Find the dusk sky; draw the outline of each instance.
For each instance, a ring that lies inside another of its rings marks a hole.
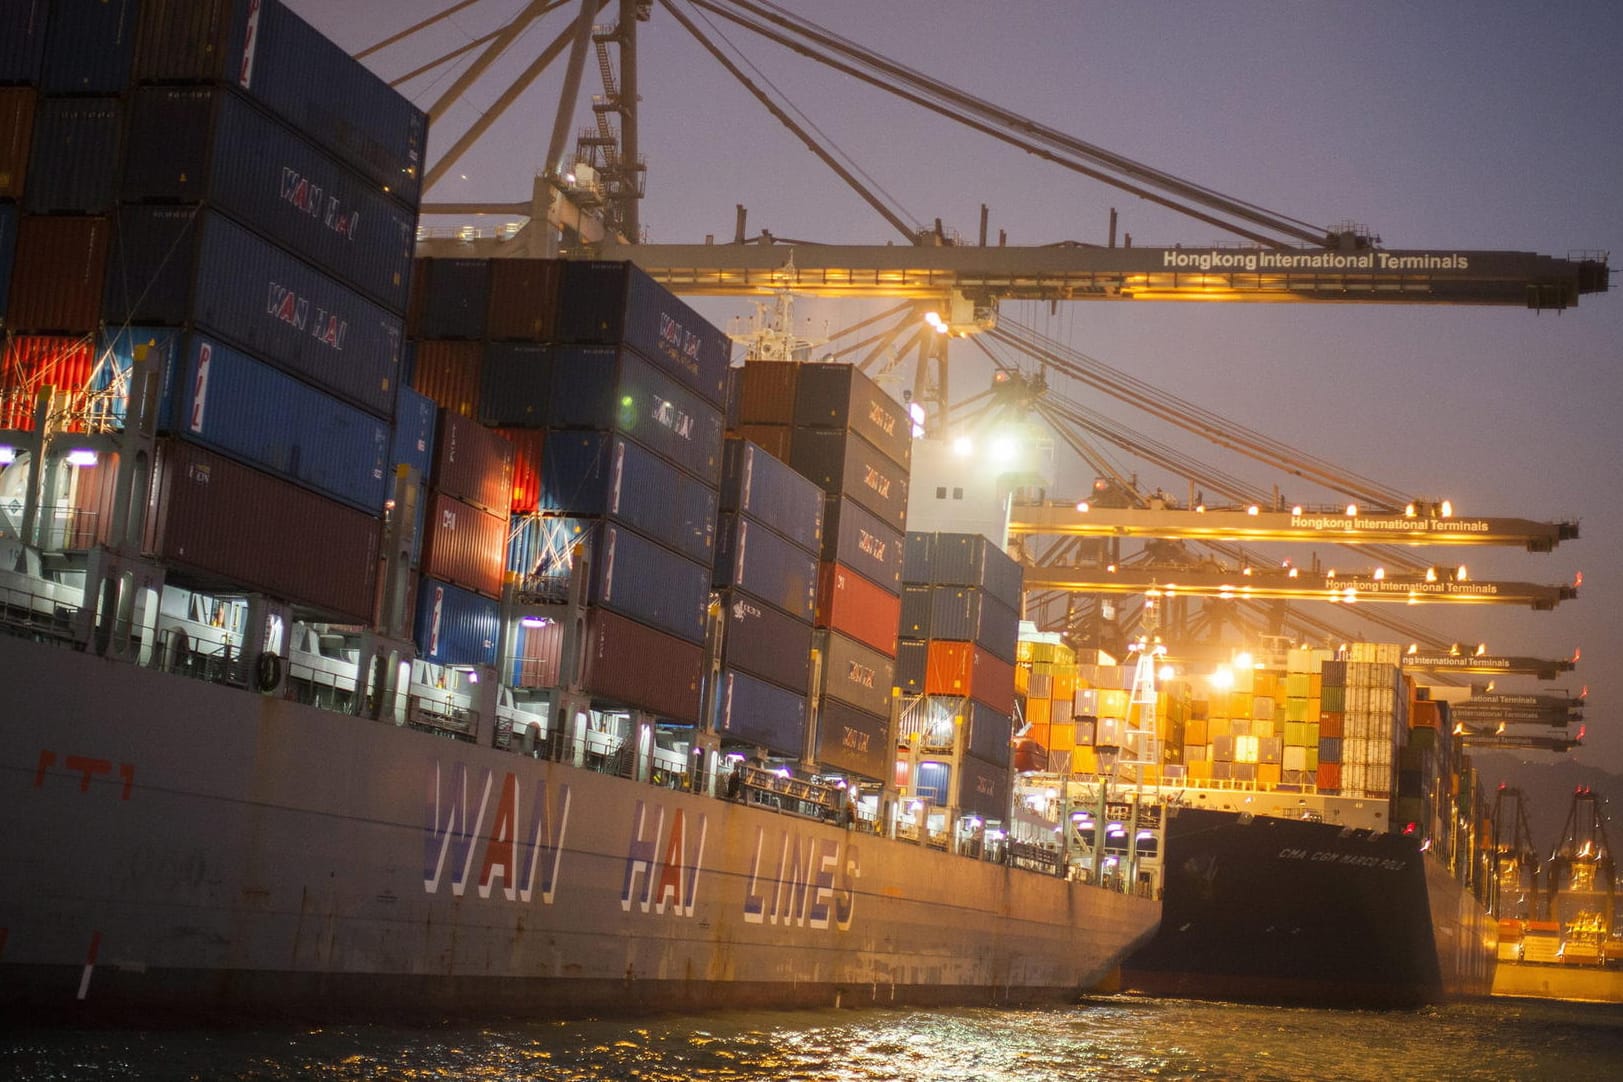
[[[1598,250],[1623,258],[1623,5],[1612,3],[1089,3],[815,0],[791,11],[993,103],[1193,182],[1320,226],[1357,221],[1395,249],[1532,251],[1555,256]],[[1178,396],[1389,487],[1452,501],[1460,513],[1581,522],[1582,538],[1545,555],[1509,550],[1430,550],[1441,565],[1467,561],[1475,578],[1558,584],[1583,574],[1581,597],[1550,612],[1480,607],[1402,609],[1405,618],[1499,653],[1557,658],[1583,650],[1579,669],[1554,682],[1501,681],[1499,691],[1588,691],[1588,740],[1575,759],[1623,773],[1623,383],[1623,281],[1561,314],[1502,308],[1131,303],[1007,304],[1003,314]],[[724,33],[921,227],[937,218],[972,242],[983,202],[1011,245],[1105,240],[1110,207],[1138,245],[1235,243],[1235,238],[1014,150],[729,28]],[[750,231],[831,243],[899,243],[900,237],[773,120],[657,5],[641,32],[642,151],[649,165],[642,220],[650,243],[691,243],[732,237],[736,203],[748,207]],[[527,199],[553,124],[559,77],[549,74],[428,199]],[[353,52],[446,6],[442,0],[289,0],[292,7]],[[368,62],[388,78],[488,31],[524,0],[485,0],[429,34],[430,42],[381,54]],[[1226,470],[1305,503],[1334,499],[1207,449]],[[429,160],[502,91],[488,82],[429,139]],[[1196,450],[1160,424],[1072,388],[1071,396],[1157,438]],[[803,307],[816,326],[842,327],[864,311],[820,301]],[[574,16],[570,3],[523,40],[532,56]],[[703,312],[723,327],[749,304],[704,302]],[[426,108],[443,86],[425,78],[403,89]],[[1372,566],[1369,559],[1338,549],[1320,557],[1348,569]],[[1140,480],[1181,493],[1187,484],[1144,466]],[[973,347],[957,346],[966,373],[976,373]],[[981,388],[969,374],[954,381],[960,396]],[[591,63],[583,93],[601,92]]]

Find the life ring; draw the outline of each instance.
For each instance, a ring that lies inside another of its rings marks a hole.
[[[281,684],[283,665],[282,657],[272,652],[266,651],[259,655],[256,664],[256,679],[258,689],[263,692],[272,692]]]

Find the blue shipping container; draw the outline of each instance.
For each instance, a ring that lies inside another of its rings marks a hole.
[[[36,111],[24,204],[27,213],[101,214],[109,210],[116,199],[123,106],[117,98],[42,98]]]
[[[401,319],[216,212],[194,208],[120,206],[109,259],[104,313],[108,323],[185,325],[193,322],[258,357],[321,386],[385,418],[395,406],[403,327]]]
[[[0,6],[0,84],[12,85],[21,84],[35,85],[39,82],[47,34],[48,0],[9,0]]]
[[[448,583],[426,578],[419,583],[414,627],[414,641],[423,660],[443,664],[495,664],[500,615],[499,603]]]
[[[900,635],[904,638],[927,640],[932,637],[931,620],[933,588],[925,585],[909,584],[901,588]]]
[[[897,685],[904,694],[923,694],[928,656],[928,642],[903,639],[898,641],[896,660],[895,677]]]
[[[894,530],[904,531],[908,497],[908,472],[891,461],[859,435],[845,430],[813,428],[795,428],[790,448],[790,464],[830,494],[847,496],[871,511]]]
[[[653,360],[717,408],[724,406],[732,346],[731,339],[631,262],[571,261],[565,265],[559,303],[558,338],[564,342],[624,345]]]
[[[692,643],[703,644],[710,585],[710,569],[621,526],[603,522],[594,539],[595,561],[588,601]]]
[[[717,496],[714,489],[622,436],[606,432],[563,430],[548,433],[542,455],[540,511],[587,517],[608,516],[710,567],[714,561]]]
[[[719,679],[715,699],[715,729],[723,738],[765,747],[769,752],[797,757],[803,753],[806,734],[806,697],[741,672],[723,669]]]
[[[15,259],[15,253],[19,219],[18,210],[15,204],[0,204],[0,319],[6,310]]]
[[[979,586],[1007,606],[1016,608],[1020,605],[1023,577],[1019,564],[1003,552],[988,538],[981,534],[949,533],[920,534],[931,551],[929,562],[931,573],[927,581],[937,585]]]
[[[365,511],[379,512],[387,495],[390,478],[387,467],[391,435],[388,423],[297,379],[201,335],[192,335],[186,350],[186,378],[177,382],[173,431],[258,468],[293,481]]]
[[[910,584],[932,584],[936,581],[933,562],[935,534],[929,532],[909,531],[905,534],[903,565],[903,582]]]
[[[144,0],[133,74],[138,82],[222,82],[241,88],[321,146],[347,161],[374,183],[414,209],[420,198],[422,159],[427,127],[426,116],[385,82],[277,0]]]
[[[391,466],[405,464],[415,469],[421,482],[425,483],[430,474],[433,461],[434,439],[437,424],[438,406],[432,399],[402,382],[399,387],[394,416],[393,437],[389,461]]]
[[[166,429],[170,428],[174,397],[173,386],[181,366],[176,359],[181,345],[182,333],[173,328],[155,327],[124,327],[103,330],[96,366],[92,374],[91,389],[102,393],[116,387],[128,392],[135,353],[139,350],[146,354],[151,370],[160,380],[156,400],[158,427]],[[121,425],[127,412],[127,400],[120,396],[111,407],[113,418]]]
[[[120,192],[126,202],[209,203],[399,314],[405,313],[413,261],[416,216],[376,190],[375,186],[237,94],[220,88],[146,87],[131,95],[126,158]]]
[[[972,698],[969,702],[968,733],[967,738],[969,753],[991,764],[1007,766],[1010,762],[1012,731],[1011,718]]]
[[[548,427],[618,430],[713,486],[719,483],[723,432],[721,412],[635,354],[622,349],[599,347],[561,347],[553,353],[552,385],[546,410]]]
[[[904,581],[903,534],[854,501],[842,496],[826,496],[824,520],[822,561],[839,563],[851,568],[866,578],[893,593],[899,592]]]
[[[1015,611],[977,587],[930,586],[930,614],[926,632],[916,633],[909,630],[904,619],[903,631],[907,634],[941,640],[975,643],[1000,659],[1013,663],[1016,657],[1019,617]]]
[[[714,585],[718,588],[737,588],[774,606],[792,616],[809,621],[815,615],[818,567],[815,557],[751,518],[740,514],[726,513],[718,521]]]
[[[124,92],[130,80],[139,4],[137,0],[52,0],[41,79],[45,94],[116,94]]]
[[[747,440],[729,437],[725,444],[721,491],[721,510],[742,511],[767,524],[810,553],[817,554],[821,551],[824,495],[820,488],[759,446]]]

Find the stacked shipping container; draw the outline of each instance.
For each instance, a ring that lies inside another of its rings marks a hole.
[[[729,438],[725,445],[714,583],[717,588],[723,627],[714,704],[714,729],[724,739],[797,759],[805,753],[813,621],[817,595],[817,559],[822,533],[823,494],[819,488],[758,446],[741,438]]]
[[[925,648],[908,654],[909,662],[923,661],[923,673],[904,673],[903,681],[923,684],[927,714],[933,701],[960,724],[962,751],[956,803],[964,812],[1002,820],[1007,815],[1019,619],[1021,568],[983,535],[912,532],[906,535],[902,635]]]
[[[7,332],[0,378],[0,427],[29,427],[38,388],[58,387],[79,425],[93,401],[98,421],[123,422],[125,376],[139,354],[161,379],[158,425],[162,437],[143,537],[147,552],[169,562],[172,582],[261,591],[346,621],[371,619],[381,512],[389,490],[390,449],[425,118],[421,112],[275,0],[61,0],[8,6],[1,59],[0,138],[0,211],[0,304]],[[82,484],[81,497],[111,487]],[[301,558],[319,548],[333,559]]]
[[[414,349],[412,385],[460,425],[493,433],[513,448],[515,464],[498,501],[480,505],[504,520],[504,568],[517,579],[521,592],[555,594],[582,555],[587,559],[589,613],[582,662],[585,689],[602,700],[690,723],[698,721],[700,673],[713,565],[722,443],[721,410],[731,341],[631,264],[514,260],[418,260],[408,322]],[[560,637],[554,625],[518,629],[510,674],[520,686],[548,685],[557,679]]]
[[[817,485],[824,494],[822,542],[817,552],[816,627],[815,648],[822,665],[817,687],[815,758],[827,767],[874,780],[889,770],[902,556],[912,430],[905,409],[863,373],[850,365],[749,361],[736,375],[730,402],[737,431]]]

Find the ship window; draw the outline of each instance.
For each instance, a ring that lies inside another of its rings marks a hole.
[[[947,494],[947,490],[945,486],[938,486],[936,489],[936,498],[939,500],[944,500]]]
[[[953,487],[953,500],[963,500],[963,489],[960,487]]]

